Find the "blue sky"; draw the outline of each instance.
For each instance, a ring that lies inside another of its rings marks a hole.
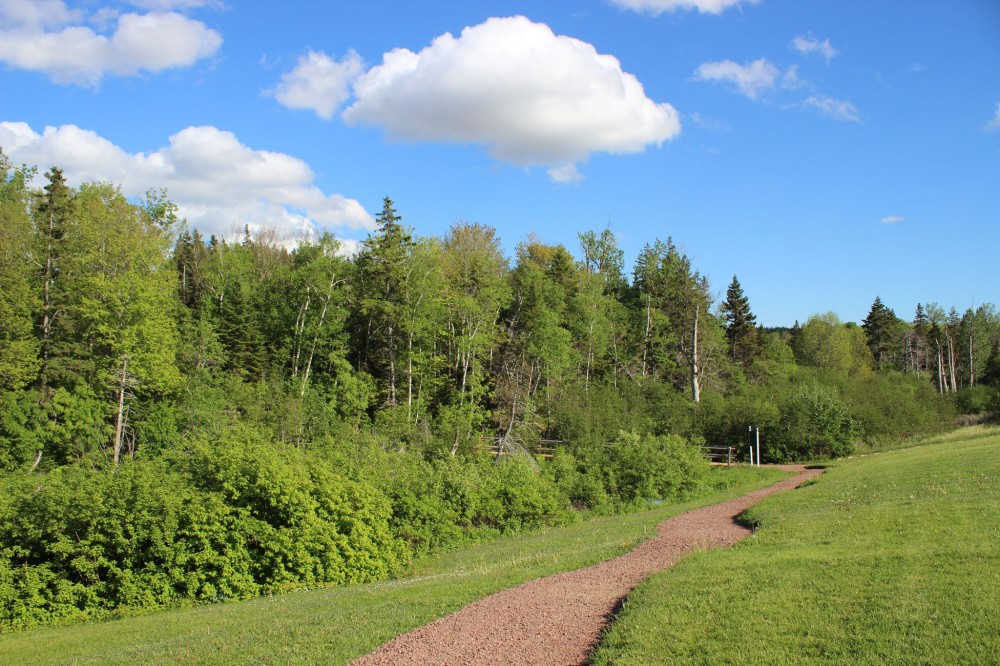
[[[418,235],[443,235],[456,220],[496,226],[509,252],[530,233],[577,253],[577,232],[612,226],[630,266],[643,244],[670,236],[693,260],[720,298],[735,273],[763,325],[780,326],[831,309],[846,321],[861,321],[876,295],[908,320],[918,302],[965,308],[1000,299],[1000,1],[743,0],[440,1],[436,2],[198,0],[0,0],[0,146],[15,163],[62,167],[72,182],[114,180],[131,196],[164,186],[193,227],[225,237],[244,226],[272,228],[289,239],[327,228],[349,246],[365,238],[386,194]]]

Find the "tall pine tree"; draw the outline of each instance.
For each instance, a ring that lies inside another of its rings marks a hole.
[[[402,218],[398,214],[390,197],[384,197],[382,212],[377,217],[378,231],[365,240],[356,261],[357,275],[356,287],[358,300],[354,325],[354,333],[359,344],[356,353],[358,369],[371,373],[379,383],[387,406],[397,406],[400,375],[400,356],[406,334],[403,330],[405,321],[404,302],[409,269],[409,261],[415,244],[409,231],[401,225]]]
[[[879,297],[877,296],[866,319],[862,323],[862,328],[865,333],[867,344],[878,369],[884,369],[894,364],[899,331],[899,321],[893,310],[884,305]]]
[[[733,361],[745,367],[760,355],[762,347],[756,323],[756,318],[735,274],[731,283],[727,290],[726,300],[721,304],[720,309],[726,321],[726,336],[729,343],[730,357]]]

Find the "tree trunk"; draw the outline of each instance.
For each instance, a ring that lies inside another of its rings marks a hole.
[[[651,323],[651,302],[647,296],[646,315],[646,328],[644,336],[644,340],[642,358],[641,374],[644,379],[646,376],[646,368],[647,354],[650,345]]]
[[[298,377],[299,364],[302,347],[302,337],[304,333],[306,318],[311,300],[310,288],[307,287],[307,297],[300,309],[295,326],[293,366],[292,371],[292,378]]]
[[[128,354],[123,357],[123,364],[120,384],[119,389],[119,400],[116,424],[115,440],[113,446],[113,461],[114,467],[118,465],[120,458],[124,420],[124,403],[127,380],[127,374]]]
[[[53,280],[54,226],[55,228],[54,212],[50,211],[47,237],[46,242],[46,260],[43,289],[42,331],[41,350],[41,364],[40,381],[43,394],[47,396],[48,392],[50,353],[51,341],[50,341],[53,318],[51,295],[51,284]]]
[[[970,325],[969,334],[969,386],[975,386],[976,375],[974,359],[974,327]]]
[[[698,329],[700,313],[700,306],[696,306],[692,335],[691,368],[691,376],[692,398],[695,403],[700,402],[700,384],[699,369],[698,346]]]
[[[389,362],[389,406],[393,407],[397,405],[396,392],[397,377],[396,364],[395,335],[394,328],[390,325],[388,328],[388,338],[389,346],[388,350]]]
[[[407,422],[409,422],[412,416],[413,400],[413,339],[414,335],[411,329],[408,338],[407,365]]]
[[[332,295],[333,288],[337,283],[335,274],[331,279],[326,298],[324,300],[317,328],[316,333],[313,339],[306,366],[303,373],[300,394],[300,398],[304,397],[309,377],[314,356],[325,318]]]
[[[950,388],[950,392],[957,392],[958,389],[956,380],[955,367],[954,341],[951,336],[946,336],[948,351],[948,357]]]
[[[943,354],[940,343],[939,341],[935,341],[937,356],[937,376],[939,393],[943,394],[946,392],[944,375],[943,364]]]

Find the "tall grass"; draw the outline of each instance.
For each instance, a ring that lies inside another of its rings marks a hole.
[[[1000,664],[1000,429],[975,428],[926,440],[918,447],[841,461],[808,487],[772,497],[753,507],[745,517],[762,528],[750,539],[730,550],[696,554],[636,589],[594,656],[593,664]]]
[[[223,664],[246,663],[308,663],[341,664],[368,652],[397,635],[427,623],[487,595],[545,575],[583,567],[626,552],[646,537],[655,534],[655,525],[675,514],[726,499],[768,485],[785,475],[775,470],[738,467],[714,470],[702,499],[677,505],[661,505],[649,511],[621,516],[604,517],[435,555],[416,562],[407,579],[374,584],[298,592],[243,602],[198,607],[99,623],[31,630],[0,637],[0,664],[134,664],[173,663]]]

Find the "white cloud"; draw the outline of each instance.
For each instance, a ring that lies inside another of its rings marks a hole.
[[[1000,102],[997,105],[996,111],[992,119],[986,124],[985,129],[988,131],[996,131],[1000,130]]]
[[[817,39],[810,33],[807,37],[797,36],[792,41],[792,47],[797,51],[805,55],[818,54],[822,56],[828,63],[839,54],[839,51],[833,47],[828,38],[821,41]]]
[[[824,95],[815,95],[806,99],[803,103],[804,106],[816,108],[823,114],[834,119],[855,122],[860,122],[860,116],[857,108],[850,102],[846,100],[840,100]]]
[[[882,217],[880,221],[883,224],[893,224],[901,222],[906,219],[902,216],[895,215],[891,216]]]
[[[350,95],[349,85],[363,70],[364,64],[360,56],[352,49],[339,63],[323,53],[310,51],[307,55],[300,58],[297,65],[293,70],[282,75],[281,82],[267,92],[288,108],[313,110],[322,118],[329,120]]]
[[[680,134],[679,114],[671,105],[650,100],[636,77],[623,71],[617,58],[597,53],[592,45],[570,37],[555,35],[548,26],[521,17],[492,18],[479,25],[465,28],[458,39],[446,32],[418,53],[399,48],[383,55],[383,63],[365,72],[353,84],[355,100],[341,115],[348,124],[369,124],[383,126],[391,140],[458,142],[484,145],[493,158],[519,166],[540,165],[555,167],[555,178],[568,173],[566,165],[577,163],[593,152],[629,153],[642,151],[649,145],[658,145]]]
[[[150,153],[128,153],[96,133],[71,125],[48,127],[40,134],[23,122],[0,122],[0,146],[13,162],[39,166],[42,171],[53,165],[61,167],[71,185],[86,181],[108,181],[120,184],[125,195],[141,196],[150,189],[166,188],[170,199],[178,204],[180,215],[204,233],[225,237],[247,225],[252,229],[273,228],[285,237],[312,236],[315,226],[371,230],[375,226],[372,218],[357,201],[337,194],[325,194],[313,183],[314,175],[306,162],[286,154],[253,149],[242,144],[234,134],[211,127],[189,127],[171,136],[168,145]]]
[[[579,182],[585,178],[579,171],[575,163],[571,163],[554,166],[548,169],[549,178],[554,182],[564,184]]]
[[[80,20],[81,14],[68,8],[63,0],[1,0],[0,5],[0,28],[5,29],[15,27],[34,29],[55,25],[62,25]]]
[[[698,12],[719,15],[728,8],[742,5],[744,0],[608,0],[613,4],[625,9],[657,16],[665,12],[674,12],[680,10],[697,10]],[[745,0],[747,4],[755,4],[760,0]]]
[[[798,69],[797,65],[791,65],[782,76],[781,81],[781,88],[787,90],[797,90],[810,85],[806,81],[800,78],[798,74]]]
[[[765,92],[775,90],[776,85],[780,86],[780,92],[787,100],[788,95],[786,91],[816,90],[811,83],[799,77],[797,66],[792,65],[782,74],[780,70],[763,57],[752,62],[742,65],[730,60],[705,63],[696,69],[694,79],[701,81],[724,82],[735,85],[737,91],[751,99],[756,100]],[[860,115],[858,110],[850,101],[837,99],[816,92],[804,100],[781,103],[782,108],[815,108],[825,116],[838,120],[854,122],[860,122]]]
[[[104,75],[131,76],[143,71],[156,72],[175,67],[186,67],[215,53],[223,42],[221,36],[203,23],[173,12],[140,14],[128,13],[113,18],[106,13],[96,12],[93,17],[94,22],[114,24],[113,33],[104,34],[82,24],[82,14],[69,9],[63,0],[6,0],[0,3],[0,61],[14,68],[41,72],[57,83],[96,86]]]
[[[195,9],[204,7],[220,9],[225,5],[221,0],[126,0],[132,5],[146,10],[162,12],[166,11]]]
[[[773,89],[780,72],[774,65],[763,57],[750,63],[742,65],[730,60],[705,63],[699,66],[695,72],[695,79],[700,81],[727,82],[735,84],[740,93],[752,99],[757,99],[762,92]]]

